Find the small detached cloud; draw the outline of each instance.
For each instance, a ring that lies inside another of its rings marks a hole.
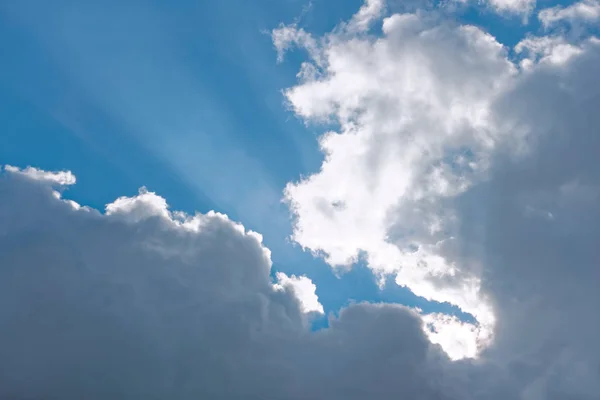
[[[526,21],[528,16],[535,8],[536,4],[536,0],[489,0],[489,4],[496,12],[504,14],[520,15],[524,17],[524,21]]]
[[[563,22],[574,26],[586,24],[591,24],[600,21],[600,1],[596,0],[585,0],[583,1],[574,3],[565,7],[563,6],[557,6],[541,10],[538,14],[539,19],[545,28],[549,28]]]

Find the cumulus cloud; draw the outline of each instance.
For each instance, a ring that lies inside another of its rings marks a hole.
[[[485,337],[494,321],[489,307],[479,293],[479,279],[473,272],[448,262],[442,254],[453,247],[452,227],[455,222],[452,213],[444,214],[443,203],[465,190],[485,172],[488,157],[495,145],[505,134],[490,123],[490,106],[517,71],[506,55],[506,49],[490,35],[473,26],[460,26],[417,14],[395,14],[383,20],[383,37],[348,36],[334,33],[321,40],[318,49],[311,48],[309,54],[316,54],[314,66],[321,73],[287,90],[285,95],[295,113],[308,121],[332,121],[339,125],[339,131],[325,133],[319,140],[326,157],[320,172],[286,187],[285,197],[296,217],[293,239],[304,247],[324,254],[326,261],[335,267],[351,265],[363,254],[369,265],[380,275],[393,274],[399,284],[428,299],[456,304],[479,319],[485,327]]]
[[[297,297],[300,303],[303,312],[308,313],[315,312],[323,315],[324,311],[322,304],[318,301],[318,297],[316,294],[316,286],[307,276],[300,276],[298,277],[294,275],[289,276],[282,272],[277,272],[276,275],[277,279],[277,283],[274,285],[276,289],[281,290],[289,287]]]
[[[474,324],[462,321],[458,317],[439,313],[432,313],[423,316],[424,326],[425,333],[432,343],[437,343],[443,348],[451,359],[456,360],[468,357],[473,358],[477,357],[479,350],[477,345],[480,335],[480,329]]]
[[[515,47],[515,53],[519,55],[525,55],[519,65],[524,69],[528,69],[538,63],[561,64],[566,62],[572,57],[580,54],[582,50],[577,44],[569,42],[564,36],[529,36],[518,43]]]
[[[514,49],[528,60],[519,64],[507,57],[508,49],[480,28],[440,20],[424,12],[391,15],[382,20],[382,37],[349,36],[335,31],[320,39],[315,66],[319,73],[284,91],[293,112],[309,123],[331,122],[338,127],[319,138],[325,158],[319,172],[287,185],[285,197],[295,218],[293,239],[335,267],[349,267],[361,257],[378,276],[394,276],[397,283],[430,300],[447,301],[474,315],[475,325],[437,314],[423,316],[427,337],[444,348],[453,359],[477,355],[501,364],[517,381],[513,387],[526,399],[569,398],[593,398],[600,392],[595,385],[597,357],[578,353],[582,342],[592,346],[591,338],[581,337],[564,326],[559,339],[550,336],[567,317],[575,327],[580,317],[590,333],[600,327],[583,314],[556,308],[552,293],[561,280],[548,281],[552,276],[564,278],[575,295],[580,278],[582,287],[598,279],[590,238],[577,240],[579,264],[564,242],[585,215],[596,215],[591,203],[596,184],[583,177],[598,169],[591,158],[579,156],[600,149],[592,134],[600,124],[593,110],[598,107],[599,40],[593,37],[576,39],[559,36],[527,37]],[[594,292],[584,290],[569,302],[592,313],[588,306],[597,302]],[[573,177],[561,180],[562,164],[570,161]],[[567,186],[575,192],[570,207],[563,197]],[[561,379],[554,379],[577,360],[578,367]],[[542,191],[534,190],[542,182],[554,182]],[[541,276],[547,266],[551,277]],[[560,298],[569,305],[568,295]]]
[[[139,190],[138,196],[132,197],[122,196],[106,206],[106,215],[121,216],[130,220],[130,221],[137,222],[153,216],[160,216],[164,218],[170,218],[170,213],[165,199],[152,192],[148,192],[147,188],[143,187]]]
[[[538,18],[547,29],[559,23],[564,22],[573,25],[584,24],[588,24],[600,21],[600,1],[596,0],[585,0],[570,5],[566,7],[562,6],[557,6],[541,10],[538,14]]]
[[[443,389],[435,380],[447,359],[423,335],[417,314],[401,306],[359,304],[342,311],[326,330],[311,332],[304,313],[323,311],[310,278],[278,274],[276,283],[270,278],[270,252],[261,243],[261,236],[215,212],[191,216],[169,211],[163,198],[144,189],[135,197],[122,197],[107,206],[106,214],[86,207],[76,207],[56,194],[53,187],[61,183],[53,179],[43,180],[15,168],[6,168],[0,183],[0,398],[122,399],[209,398],[237,399],[321,399],[327,393],[327,398],[361,398],[365,395],[393,393],[413,397],[417,393],[439,394]],[[384,376],[394,377],[382,388],[378,382]],[[43,176],[56,176],[39,170]]]

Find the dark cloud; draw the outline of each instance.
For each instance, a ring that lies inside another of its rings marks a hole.
[[[0,182],[0,396],[39,399],[173,398],[278,399],[362,398],[367,397],[396,398],[400,393],[413,398],[417,392],[428,398],[440,398],[439,365],[448,361],[437,347],[432,347],[421,332],[420,320],[411,311],[399,306],[354,305],[341,313],[328,330],[312,333],[293,293],[272,288],[268,254],[254,235],[245,233],[226,218],[216,215],[199,216],[199,230],[185,229],[157,211],[152,215],[149,203],[138,202],[125,211],[104,215],[92,210],[78,209],[54,196],[48,183],[13,174],[5,174]]]
[[[600,300],[600,254],[597,243],[600,238],[600,134],[600,77],[596,72],[600,67],[600,45],[593,41],[584,45],[585,52],[565,65],[541,66],[533,73],[524,75],[514,89],[498,103],[496,113],[508,127],[522,130],[526,135],[528,147],[524,152],[515,152],[513,147],[498,153],[493,162],[489,181],[477,186],[457,200],[464,254],[475,255],[484,268],[482,289],[493,299],[497,321],[494,344],[484,356],[502,364],[520,388],[524,399],[600,399],[600,347],[596,338],[600,328],[600,314],[596,311]]]

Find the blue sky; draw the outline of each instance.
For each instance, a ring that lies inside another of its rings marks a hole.
[[[118,196],[135,194],[142,185],[166,198],[173,209],[205,212],[214,208],[264,235],[265,244],[272,250],[275,268],[287,273],[306,274],[317,284],[317,293],[327,312],[336,310],[350,300],[393,301],[421,307],[427,311],[452,311],[453,307],[430,303],[393,284],[380,292],[367,268],[358,266],[339,279],[324,263],[286,241],[291,232],[290,213],[280,201],[285,184],[318,170],[323,159],[315,140],[321,129],[305,125],[285,108],[281,90],[294,85],[301,58],[296,52],[279,64],[268,32],[282,23],[298,22],[307,29],[318,34],[329,31],[342,20],[347,20],[363,3],[359,0],[315,0],[310,3],[298,0],[220,1],[179,1],[176,8],[157,1],[130,2],[112,1],[89,3],[57,0],[5,2],[0,6],[0,51],[5,55],[0,73],[0,162],[21,166],[33,165],[48,170],[69,169],[78,176],[78,184],[69,191],[68,197],[100,209]],[[518,18],[505,18],[478,8],[471,8],[458,16],[467,22],[484,26],[506,44],[513,45],[533,26],[523,27]]]

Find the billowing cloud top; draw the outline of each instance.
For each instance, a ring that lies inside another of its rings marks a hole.
[[[295,217],[293,240],[322,257],[334,268],[348,268],[360,258],[383,280],[393,275],[395,282],[430,300],[452,303],[476,318],[474,325],[443,314],[423,315],[427,335],[454,359],[494,353],[514,334],[510,320],[517,312],[511,308],[544,307],[542,299],[551,294],[537,292],[545,267],[554,274],[576,261],[566,261],[573,254],[555,255],[552,264],[536,259],[570,235],[572,241],[577,232],[565,232],[566,226],[583,217],[581,209],[566,207],[560,198],[566,187],[596,199],[597,182],[588,180],[593,160],[584,161],[591,148],[598,149],[593,133],[599,123],[591,110],[598,105],[598,54],[600,42],[581,27],[597,18],[597,3],[589,1],[539,11],[539,17],[547,31],[547,36],[527,36],[511,50],[480,28],[441,19],[439,15],[421,11],[387,16],[381,19],[382,36],[375,36],[352,28],[352,22],[368,8],[370,1],[346,24],[323,36],[315,36],[294,25],[278,27],[272,37],[281,58],[294,47],[305,49],[308,56],[298,75],[299,83],[284,92],[291,110],[308,123],[327,123],[336,127],[319,138],[325,158],[319,172],[287,185],[284,195]],[[596,278],[593,258],[580,261],[575,280]],[[579,160],[567,174],[544,161],[554,159],[564,168],[578,156]],[[536,235],[520,244],[514,241],[521,232],[533,229]],[[563,20],[578,29],[553,31],[552,26]],[[528,242],[544,244],[526,257]],[[569,138],[571,148],[559,148],[557,144]],[[540,382],[539,396],[551,396]],[[521,277],[530,272],[531,282]],[[508,267],[519,265],[523,272]]]
[[[216,211],[192,216],[170,210],[165,199],[143,187],[137,196],[118,198],[101,212],[65,199],[65,189],[76,182],[73,173],[4,167],[0,179],[0,397],[38,399],[298,399],[551,400],[600,398],[599,313],[600,254],[596,248],[600,235],[600,135],[600,41],[579,29],[573,35],[548,23],[547,36],[528,36],[511,51],[482,29],[446,21],[426,12],[386,15],[383,1],[367,1],[348,22],[318,38],[297,26],[280,26],[272,35],[281,60],[295,45],[307,51],[297,84],[284,92],[291,110],[308,123],[328,122],[334,128],[319,139],[325,158],[320,171],[286,187],[285,197],[295,217],[293,239],[337,268],[348,268],[361,257],[381,280],[391,278],[429,300],[452,303],[474,316],[474,323],[439,313],[426,315],[399,305],[354,304],[342,310],[325,329],[312,332],[308,320],[323,310],[310,277],[272,273],[270,255],[260,236]],[[542,21],[590,20],[571,7],[539,13]],[[380,37],[368,33],[378,23],[382,29]]]

